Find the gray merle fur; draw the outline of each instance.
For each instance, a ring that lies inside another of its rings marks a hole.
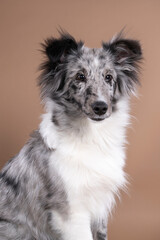
[[[72,126],[72,122],[79,118],[89,118],[95,121],[101,121],[108,117],[117,110],[116,104],[124,95],[128,95],[135,90],[135,85],[138,81],[139,64],[142,58],[141,48],[138,41],[126,39],[119,35],[108,43],[103,43],[102,48],[98,49],[91,49],[84,47],[83,42],[77,42],[73,37],[68,34],[62,34],[59,39],[51,38],[47,39],[42,45],[46,60],[41,66],[42,73],[39,80],[39,85],[41,89],[41,94],[44,104],[53,104],[52,115],[52,124],[61,131]],[[58,212],[63,218],[67,218],[69,214],[69,204],[63,181],[61,177],[56,170],[50,173],[49,168],[49,158],[57,149],[50,149],[45,142],[38,129],[17,155],[5,165],[0,174],[0,240],[63,240],[63,234],[54,227],[53,223],[56,221],[51,213]],[[94,240],[106,240],[106,222],[99,225],[95,223],[91,224],[92,231]],[[93,111],[91,105],[101,97],[103,97],[108,105],[108,109],[104,116],[97,116]],[[108,83],[105,78],[107,73],[111,74],[114,78]],[[83,74],[86,80],[80,81],[76,74]],[[94,60],[100,62],[96,69],[93,64]]]

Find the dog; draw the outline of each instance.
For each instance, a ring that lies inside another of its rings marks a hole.
[[[0,172],[0,240],[107,240],[107,226],[108,218],[115,203],[115,196],[119,195],[119,191],[126,186],[126,175],[124,171],[125,157],[126,128],[129,123],[129,104],[130,96],[136,92],[136,86],[139,82],[139,74],[142,52],[139,41],[125,38],[122,33],[118,34],[109,41],[103,43],[101,48],[87,48],[82,41],[76,41],[70,34],[62,32],[59,38],[48,38],[42,45],[45,60],[41,66],[41,75],[39,79],[42,101],[45,107],[45,112],[39,127],[16,156],[7,163]]]

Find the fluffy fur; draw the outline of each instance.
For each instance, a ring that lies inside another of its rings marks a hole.
[[[34,132],[30,139],[16,156],[5,165],[0,174],[0,240],[34,240],[107,240],[107,226],[108,216],[115,204],[115,197],[125,185],[125,174],[123,170],[125,159],[124,147],[125,143],[125,129],[129,122],[129,105],[130,93],[135,93],[135,86],[138,81],[139,64],[142,57],[141,48],[138,41],[123,38],[120,33],[108,43],[104,43],[100,49],[90,49],[84,46],[83,42],[76,42],[72,36],[62,33],[59,39],[52,38],[48,39],[42,45],[46,60],[41,66],[42,72],[39,82],[41,89],[41,94],[46,111],[42,118],[42,121],[38,130]]]

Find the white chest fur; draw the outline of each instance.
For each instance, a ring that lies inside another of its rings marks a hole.
[[[50,158],[50,172],[54,167],[63,180],[69,203],[72,209],[86,211],[93,217],[100,218],[108,211],[110,211],[114,202],[114,194],[118,194],[118,189],[123,187],[125,183],[125,178],[123,170],[125,154],[123,146],[125,142],[125,127],[128,122],[128,116],[125,106],[122,112],[119,112],[99,124],[88,121],[86,126],[81,127],[81,131],[76,133],[70,129],[65,132],[59,132],[52,125],[47,123],[51,117],[48,113],[42,122],[40,130],[43,137],[47,144],[51,147],[56,148]]]
[[[64,145],[61,145],[57,151],[51,156],[50,163],[52,167],[56,168],[63,180],[67,194],[70,205],[74,206],[76,208],[84,208],[90,212],[91,214],[96,216],[104,214],[104,210],[111,209],[111,205],[113,204],[113,193],[116,193],[119,187],[122,187],[124,183],[124,175],[122,167],[123,165],[123,154],[120,150],[113,154],[110,152],[103,152],[94,144],[91,146],[82,146],[80,143],[79,146],[71,146],[73,147],[72,151],[68,151],[68,143],[65,147],[66,151],[64,149]]]

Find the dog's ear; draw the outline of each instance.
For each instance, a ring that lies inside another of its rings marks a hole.
[[[39,84],[41,87],[41,94],[42,98],[48,97],[54,99],[52,98],[57,97],[60,92],[63,91],[65,83],[66,75],[67,68],[65,64],[67,64],[67,57],[72,54],[72,55],[77,56],[78,54],[78,50],[82,47],[83,43],[79,42],[77,43],[73,37],[67,33],[61,32],[61,37],[58,39],[52,38],[48,38],[42,45],[43,50],[41,51],[47,56],[47,60],[46,60],[41,64],[40,69],[42,73],[39,79]]]
[[[110,44],[110,48],[109,48],[111,52],[114,56],[115,63],[118,64],[124,65],[125,64],[133,64],[137,61],[141,60],[142,56],[142,54],[141,47],[139,42],[135,40],[125,39],[120,39],[116,41],[112,41],[114,42]]]
[[[71,35],[67,34],[61,34],[61,38],[60,39],[50,38],[47,39],[44,44],[42,44],[44,51],[48,58],[50,62],[53,66],[58,64],[59,63],[63,63],[65,60],[66,56],[72,52],[77,50],[78,49],[78,45],[74,38]]]
[[[142,58],[142,52],[141,47],[139,41],[128,39],[122,38],[121,34],[119,34],[111,40],[111,42],[103,44],[103,48],[108,51],[112,55],[115,67],[117,71],[117,79],[120,92],[126,92],[129,94],[130,92],[134,92],[135,88],[135,83],[139,83],[138,78],[138,74],[140,67],[139,63],[141,62]]]

